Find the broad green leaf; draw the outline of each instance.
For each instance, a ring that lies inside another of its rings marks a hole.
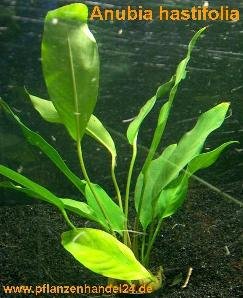
[[[65,209],[64,208],[62,201],[52,193],[44,187],[36,183],[22,175],[17,172],[10,169],[2,165],[0,165],[0,174],[7,178],[28,189],[29,193],[29,194],[33,193],[37,195],[39,199],[41,199],[52,204],[56,206],[61,210]]]
[[[45,21],[44,31],[42,43],[42,63],[44,76],[49,95],[62,121],[67,128],[70,134],[78,141],[83,136],[85,129],[96,104],[99,84],[99,58],[97,45],[95,40],[87,25],[88,13],[88,9],[86,5],[79,3],[74,3],[48,12]]]
[[[192,130],[188,132],[182,137],[177,146],[166,163],[161,168],[158,177],[155,179],[152,194],[152,198],[157,198],[161,191],[173,180],[177,177],[179,172],[195,157],[199,154],[203,146],[205,141],[209,134],[215,130],[220,127],[224,120],[229,107],[229,103],[222,103],[202,114],[199,118],[195,126]],[[156,159],[151,163],[160,163],[160,159]]]
[[[113,140],[111,136],[101,122],[96,116],[92,115],[91,116],[85,130],[86,135],[87,134],[103,145],[109,151],[112,156],[112,157],[115,161],[117,155],[115,145]],[[28,93],[33,105],[42,117],[45,120],[49,122],[59,123],[63,123],[62,122],[52,102],[32,95]],[[71,136],[74,138],[75,140],[75,136]]]
[[[167,122],[170,111],[179,85],[183,79],[185,79],[187,71],[186,70],[187,65],[190,60],[191,54],[192,51],[196,43],[196,42],[200,36],[204,31],[207,28],[205,27],[201,29],[193,36],[188,46],[188,49],[186,57],[180,62],[177,68],[173,81],[174,85],[170,87],[170,92],[168,101],[163,105],[160,111],[157,124],[152,141],[149,152],[143,167],[142,171],[145,173],[154,156],[155,153],[161,141]]]
[[[154,96],[146,102],[144,106],[141,108],[139,113],[136,117],[130,124],[127,131],[127,138],[129,142],[132,146],[134,142],[137,138],[138,133],[141,125],[145,118],[149,113],[152,109],[157,99],[162,98],[169,92],[174,82],[174,77],[172,77],[171,80],[160,86],[157,90],[155,96]]]
[[[155,208],[156,212],[156,216],[160,218],[165,218],[173,215],[182,204],[186,196],[188,187],[189,179],[193,174],[199,170],[204,169],[212,165],[218,159],[222,152],[226,148],[230,145],[238,142],[230,141],[225,143],[213,150],[209,152],[200,154],[193,159],[188,165],[187,170],[179,175],[180,176],[170,183],[166,189],[162,190],[157,203],[157,207]]]
[[[147,278],[152,280],[153,278],[149,272],[139,263],[130,249],[111,235],[103,231],[89,228],[82,228],[62,233],[62,244],[67,251],[72,254],[74,258],[86,267],[94,272],[110,278],[121,280],[138,280]]]
[[[95,215],[95,213],[93,209],[89,206],[86,203],[71,199],[67,198],[61,198],[61,200],[63,204],[65,209],[70,211],[80,216],[91,220],[98,221]]]
[[[52,161],[61,171],[80,191],[84,194],[85,183],[68,168],[66,164],[61,157],[58,152],[37,133],[32,131],[26,126],[22,123],[18,116],[14,114],[8,105],[1,99],[0,100],[0,104],[6,113],[10,115],[17,123],[20,127],[24,135],[29,143],[39,148],[45,155],[49,157]]]
[[[206,112],[200,116],[194,128],[183,136],[179,142],[178,145],[174,144],[167,147],[159,158],[156,159],[151,162],[146,173],[146,177],[143,177],[144,188],[145,188],[143,197],[141,199],[141,192],[138,190],[141,189],[141,178],[135,192],[135,199],[138,203],[142,199],[142,206],[140,214],[140,221],[145,230],[147,226],[152,220],[154,210],[153,206],[155,205],[162,190],[166,188],[170,182],[177,178],[181,170],[195,157],[200,154],[203,145],[208,135],[214,130],[221,126],[227,112],[229,105],[228,103],[222,103]]]
[[[100,201],[107,217],[110,223],[111,228],[115,231],[121,234],[124,228],[124,224],[125,218],[123,213],[119,206],[112,200],[109,196],[100,186],[96,184],[92,184],[92,187]],[[85,193],[88,205],[94,210],[95,214],[95,215],[100,223],[109,230],[109,227],[103,213],[96,200],[88,184],[86,184]]]
[[[159,176],[161,168],[165,166],[171,155],[176,148],[178,144],[172,144],[165,149],[162,154],[158,159],[156,163],[152,161],[146,176],[146,181],[142,172],[141,172],[138,177],[135,189],[135,205],[137,212],[141,203],[140,209],[141,207],[140,214],[140,221],[145,231],[149,224],[152,220],[154,211],[154,207],[152,203],[152,190],[154,186],[155,181]],[[142,189],[144,185],[144,191],[142,197]],[[141,202],[141,198],[143,198],[142,200]]]

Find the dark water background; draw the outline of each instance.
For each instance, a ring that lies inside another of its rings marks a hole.
[[[184,132],[192,127],[199,114],[223,100],[232,101],[232,116],[226,120],[225,124],[210,137],[206,144],[207,149],[212,148],[228,140],[243,140],[243,32],[242,19],[238,22],[161,22],[155,19],[151,22],[128,22],[92,21],[89,25],[99,45],[101,64],[101,75],[99,99],[95,113],[110,130],[116,142],[119,155],[117,173],[118,179],[123,187],[131,151],[124,137],[128,123],[123,121],[135,116],[143,103],[152,96],[159,84],[169,79],[174,72],[178,63],[185,55],[187,45],[194,32],[205,25],[211,25],[193,53],[187,78],[180,86],[173,110],[161,148],[173,142],[177,142]],[[46,99],[47,95],[41,71],[40,48],[44,17],[49,10],[74,1],[42,0],[0,0],[0,47],[1,51],[0,70],[0,94],[28,126],[37,131],[46,139],[57,148],[69,165],[79,174],[79,169],[74,145],[63,128],[43,122],[33,109],[24,92],[23,85],[34,94]],[[19,171],[60,195],[77,195],[76,191],[40,152],[27,144],[15,124],[8,120],[0,112],[0,162]],[[238,199],[242,199],[243,165],[243,148],[240,144],[231,148],[212,169],[200,172],[199,176],[209,183]],[[112,194],[113,190],[109,175],[109,155],[96,143],[86,138],[85,142],[87,167],[93,181],[100,183]],[[204,1],[146,1],[110,0],[102,3],[102,7],[112,8],[130,5],[140,5],[155,9],[162,4],[169,7],[190,7],[194,5],[201,5]],[[140,148],[136,170],[136,174],[149,146],[156,117],[162,102],[158,102],[154,111],[150,118],[144,125],[139,137]],[[0,190],[0,205],[8,205],[30,203],[25,197],[12,191]],[[243,9],[243,1],[209,1],[209,5],[228,5],[239,9]],[[90,7],[100,3],[89,1],[82,1]]]

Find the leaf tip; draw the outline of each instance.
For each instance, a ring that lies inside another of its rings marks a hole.
[[[72,4],[66,5],[56,9],[48,12],[46,19],[46,20],[52,22],[54,26],[55,25],[57,24],[59,20],[64,21],[80,21],[86,23],[88,18],[88,8],[85,4],[81,3],[74,3]]]
[[[219,106],[227,110],[228,110],[229,107],[231,103],[229,102],[223,102],[219,104]]]

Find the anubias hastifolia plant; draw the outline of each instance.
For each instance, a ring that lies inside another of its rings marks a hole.
[[[169,144],[158,157],[158,149],[178,87],[187,74],[186,70],[194,45],[205,29],[204,27],[195,34],[189,44],[186,56],[179,64],[174,75],[157,89],[156,94],[148,100],[127,128],[127,140],[133,150],[126,182],[126,189],[121,193],[115,174],[117,152],[112,137],[99,119],[93,114],[97,99],[99,83],[99,57],[97,44],[87,25],[88,10],[86,5],[78,3],[59,8],[48,13],[45,19],[44,33],[41,47],[43,72],[49,96],[48,100],[28,94],[33,105],[45,121],[62,125],[68,130],[71,138],[70,142],[76,142],[77,155],[82,173],[82,179],[72,172],[57,151],[38,134],[27,127],[2,99],[1,107],[20,127],[28,142],[37,147],[49,158],[80,192],[80,200],[59,197],[49,190],[19,173],[0,164],[0,174],[8,179],[0,183],[1,187],[14,189],[25,193],[29,196],[53,204],[60,210],[70,229],[61,235],[62,246],[78,261],[90,270],[114,280],[151,284],[154,290],[162,286],[163,282],[162,273],[159,277],[148,270],[151,250],[164,220],[175,213],[182,204],[186,196],[190,177],[199,170],[210,166],[216,161],[223,150],[234,142],[227,142],[212,150],[201,154],[205,141],[209,134],[221,126],[229,108],[229,103],[224,102],[201,114],[194,127],[181,138],[177,144]],[[85,135],[93,138],[107,149],[111,156],[111,176],[116,194],[113,199],[99,184],[93,183],[87,172],[83,156],[82,141]],[[137,139],[140,127],[158,99],[164,102],[159,112],[157,124],[154,131],[149,151],[136,181],[134,196],[135,219],[128,217],[129,211],[130,186],[133,175],[133,170],[137,154]],[[97,223],[100,229],[76,227],[68,216],[69,212]]]

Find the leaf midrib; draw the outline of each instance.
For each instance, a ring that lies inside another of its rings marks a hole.
[[[79,107],[77,89],[77,85],[76,80],[74,67],[72,50],[68,34],[67,36],[68,48],[69,52],[69,56],[71,71],[73,87],[74,99],[74,105],[75,109],[74,114],[76,121],[76,127],[77,137],[78,139],[80,135],[80,131],[79,118],[80,114]]]

